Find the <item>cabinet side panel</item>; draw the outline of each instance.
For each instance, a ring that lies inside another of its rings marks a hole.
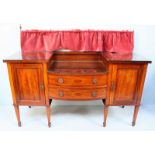
[[[144,64],[143,67],[142,71],[140,84],[138,90],[138,96],[137,103],[135,104],[139,105],[140,104],[143,91],[145,79],[146,77],[147,68],[148,64]]]
[[[13,75],[11,67],[11,64],[9,63],[7,63],[8,72],[10,85],[12,94],[13,102],[13,104],[16,104],[16,96],[14,84],[13,79]]]

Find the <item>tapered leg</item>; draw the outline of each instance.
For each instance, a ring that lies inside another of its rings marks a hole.
[[[103,127],[106,127],[106,123],[108,111],[108,106],[104,106],[104,118]]]
[[[16,113],[16,117],[18,122],[18,126],[21,127],[20,115],[19,106],[15,105],[14,104],[14,108]]]
[[[47,113],[48,123],[48,127],[51,127],[50,115],[51,111],[50,106],[48,106],[46,107]]]
[[[132,126],[135,126],[138,113],[139,109],[140,106],[135,106],[133,118]]]

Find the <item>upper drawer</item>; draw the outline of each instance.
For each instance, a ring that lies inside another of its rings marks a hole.
[[[48,78],[49,86],[53,85],[70,86],[82,86],[86,85],[97,86],[105,86],[107,83],[107,74],[99,75],[91,75],[93,76],[89,75],[60,75],[48,74]]]

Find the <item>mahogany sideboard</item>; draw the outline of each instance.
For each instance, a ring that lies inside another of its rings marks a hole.
[[[99,99],[103,101],[104,105],[104,120],[103,125],[105,128],[107,118],[108,110],[109,106],[134,106],[134,112],[133,117],[132,126],[134,126],[136,121],[137,116],[140,105],[148,63],[152,62],[137,56],[133,53],[119,54],[118,53],[98,52],[88,51],[84,52],[76,51],[64,52],[60,51],[48,52],[37,52],[33,51],[33,52],[17,54],[3,61],[7,63],[8,70],[10,83],[12,92],[13,102],[17,118],[18,123],[19,127],[21,124],[19,106],[45,106],[47,110],[48,126],[51,127],[50,114],[50,106],[53,99],[66,100],[95,100]]]

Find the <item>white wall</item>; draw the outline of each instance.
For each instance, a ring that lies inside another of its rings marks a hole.
[[[150,103],[154,104],[155,100],[155,95],[154,91],[155,85],[155,26],[137,26],[139,27],[135,27],[135,47],[134,51],[139,54],[152,60],[152,65],[151,63],[148,67],[147,75],[146,79],[145,84],[142,101],[142,103],[146,104],[150,104]]]
[[[135,45],[134,52],[140,55],[142,55],[153,61],[153,63],[152,64],[148,66],[148,72],[145,84],[145,88],[144,90],[142,103],[150,104],[154,102],[155,100],[154,90],[155,82],[154,78],[155,76],[155,69],[154,71],[155,65],[154,63],[155,59],[155,26],[147,26],[125,25],[114,25],[102,23],[101,21],[95,22],[88,22],[87,20],[87,23],[81,22],[75,22],[70,25],[69,22],[70,21],[66,22],[60,24],[60,21],[55,22],[55,20],[54,25],[51,23],[46,23],[42,24],[38,23],[32,24],[22,24],[22,28],[25,29],[61,29],[59,30],[66,29],[97,29],[112,30],[110,29],[119,30],[134,30],[135,32]],[[10,55],[14,54],[12,53],[20,52],[20,35],[19,24],[0,24],[0,104],[12,104],[12,100],[10,88],[8,78],[8,76],[6,64],[3,63],[2,60]]]
[[[19,25],[17,24],[0,24],[0,104],[12,104],[12,99],[10,87],[8,77],[7,66],[1,61],[16,52],[20,52],[20,36]]]

